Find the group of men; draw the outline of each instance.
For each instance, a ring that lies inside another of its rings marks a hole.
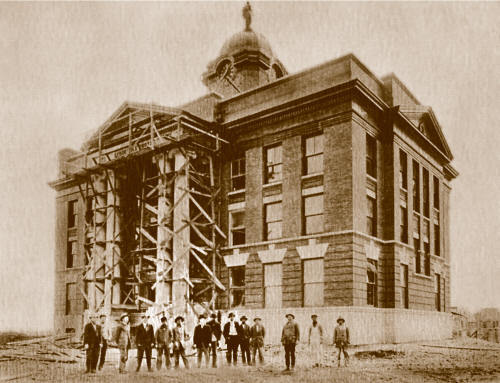
[[[227,346],[226,359],[228,365],[238,365],[238,348],[241,352],[242,364],[255,365],[257,353],[260,365],[264,363],[264,340],[266,332],[260,317],[254,318],[254,325],[248,325],[246,316],[242,316],[239,322],[235,320],[235,313],[229,313],[228,320],[222,329],[215,313],[208,322],[205,315],[201,315],[193,333],[193,346],[197,351],[197,364],[200,368],[204,356],[206,368],[211,363],[212,367],[217,367],[217,352],[220,339],[224,337]],[[137,348],[137,362],[136,373],[140,370],[143,358],[145,357],[148,370],[152,371],[151,361],[153,348],[157,349],[157,370],[161,369],[164,361],[166,369],[171,367],[170,349],[172,346],[175,368],[179,367],[181,358],[185,368],[190,368],[186,353],[186,343],[190,337],[184,326],[184,319],[181,315],[175,318],[175,325],[170,329],[166,316],[161,318],[161,324],[155,332],[149,316],[143,315],[141,324],[135,328],[135,341]],[[120,350],[119,373],[125,373],[131,341],[129,317],[125,313],[120,316],[120,322],[113,337],[104,314],[99,317],[94,314],[84,329],[84,347],[86,351],[86,373],[94,373],[104,365],[108,344],[113,341]],[[300,330],[293,314],[286,314],[287,321],[282,330],[281,342],[285,352],[286,372],[295,368],[295,348],[300,339]],[[308,329],[308,343],[315,366],[320,366],[322,359],[323,329],[318,320],[318,314],[311,315],[312,322]],[[339,317],[334,332],[333,342],[338,349],[338,366],[343,353],[346,366],[349,358],[346,349],[349,343],[349,331],[343,318]],[[100,318],[100,323],[96,322]]]

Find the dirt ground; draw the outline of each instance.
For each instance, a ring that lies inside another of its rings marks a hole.
[[[273,382],[328,383],[333,382],[459,382],[500,382],[500,345],[472,339],[462,339],[436,342],[426,342],[415,344],[383,345],[350,348],[351,359],[348,366],[336,367],[336,351],[331,345],[324,348],[324,365],[313,369],[306,345],[299,345],[297,352],[297,363],[294,373],[284,373],[284,355],[282,349],[276,346],[268,347],[265,354],[267,364],[257,367],[240,366],[227,368],[223,352],[219,353],[219,368],[195,368],[196,362],[195,357],[190,357],[191,369],[167,370],[147,372],[144,360],[141,372],[135,373],[136,362],[133,351],[127,366],[128,372],[125,376],[117,373],[117,351],[112,349],[103,370],[93,375],[84,374],[84,357],[77,364],[38,362],[29,360],[0,362],[0,381],[30,382],[155,382],[159,380],[169,382],[205,383],[220,382],[241,382],[250,383]],[[443,348],[445,347],[464,347],[476,349]]]

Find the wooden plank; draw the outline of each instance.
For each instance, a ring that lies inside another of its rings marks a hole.
[[[219,288],[224,291],[226,290],[225,286],[224,286],[210,269],[196,253],[197,252],[193,251],[191,253],[212,278],[212,279]]]

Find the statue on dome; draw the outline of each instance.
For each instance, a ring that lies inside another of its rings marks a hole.
[[[242,11],[243,18],[245,19],[245,31],[250,31],[251,29],[250,25],[252,20],[252,11],[250,3],[248,0],[245,6]]]

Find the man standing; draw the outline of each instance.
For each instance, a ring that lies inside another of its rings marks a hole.
[[[296,344],[300,339],[300,332],[298,324],[294,320],[295,318],[293,314],[287,314],[286,317],[288,321],[284,326],[282,332],[281,342],[284,346],[285,352],[286,371],[294,370],[295,364],[295,348]]]
[[[241,318],[240,333],[241,331],[240,340],[240,346],[242,357],[242,363],[245,364],[251,365],[251,361],[250,346],[249,344],[250,340],[250,326],[246,323],[247,319],[247,316],[242,316]]]
[[[237,353],[238,349],[240,332],[241,332],[239,323],[234,320],[234,313],[228,313],[229,320],[224,326],[223,334],[226,342],[227,348],[227,355],[226,353],[227,362],[230,366],[231,362],[232,357],[233,364],[237,366]]]
[[[98,370],[102,369],[105,362],[106,355],[108,344],[111,340],[111,330],[107,322],[107,318],[105,314],[101,314],[100,316],[101,338],[101,344],[100,355],[99,359]]]
[[[263,350],[265,333],[265,329],[261,323],[261,318],[257,317],[254,320],[254,324],[251,329],[250,336],[251,334],[251,340],[252,352],[253,356],[252,358],[254,366],[256,364],[256,355],[258,350],[259,356],[259,360],[260,364],[264,364]]]
[[[168,326],[166,317],[161,317],[161,324],[157,331],[155,336],[157,348],[157,369],[160,370],[162,365],[162,355],[166,356],[165,357],[165,365],[167,369],[170,368],[170,344],[172,340],[171,332]]]
[[[185,354],[185,343],[189,338],[189,337],[185,330],[183,325],[184,319],[181,315],[175,318],[175,326],[172,331],[173,348],[174,352],[175,364],[175,368],[179,368],[179,357],[181,357],[186,368],[189,368],[189,364],[187,358]]]
[[[209,365],[209,349],[211,341],[212,334],[211,327],[206,324],[206,319],[203,314],[199,319],[199,324],[194,328],[193,343],[197,349],[197,353],[198,369],[201,365],[202,356],[204,355],[207,369]]]
[[[155,342],[153,326],[149,323],[150,317],[143,314],[142,318],[143,322],[137,327],[136,332],[137,358],[137,365],[136,372],[139,372],[141,365],[144,353],[145,353],[148,370],[150,372],[152,371],[151,364],[152,348]]]
[[[208,324],[211,328],[211,334],[210,351],[212,355],[212,367],[215,368],[217,367],[217,353],[218,343],[220,339],[221,335],[221,328],[220,323],[216,320],[217,316],[214,312],[211,315],[211,319],[208,323]]]
[[[345,324],[345,320],[340,316],[337,320],[338,325],[335,327],[334,334],[334,343],[338,350],[338,367],[340,367],[341,353],[345,354],[344,355],[344,362],[346,367],[348,363],[349,356],[346,350],[350,341],[349,330]]]
[[[317,320],[318,316],[314,313],[311,317],[312,321],[312,325],[308,328],[308,342],[310,349],[311,355],[314,362],[314,367],[318,367],[321,365],[322,355],[323,331],[322,327]]]
[[[125,369],[128,358],[128,351],[131,347],[130,332],[129,319],[127,314],[123,313],[120,317],[120,323],[117,329],[116,334],[115,341],[119,349],[120,353],[119,373],[121,374],[125,373]]]
[[[90,322],[85,325],[83,338],[84,348],[86,351],[86,373],[95,373],[99,356],[99,352],[101,340],[101,331],[100,326],[96,325],[97,317],[96,313],[90,316]]]

